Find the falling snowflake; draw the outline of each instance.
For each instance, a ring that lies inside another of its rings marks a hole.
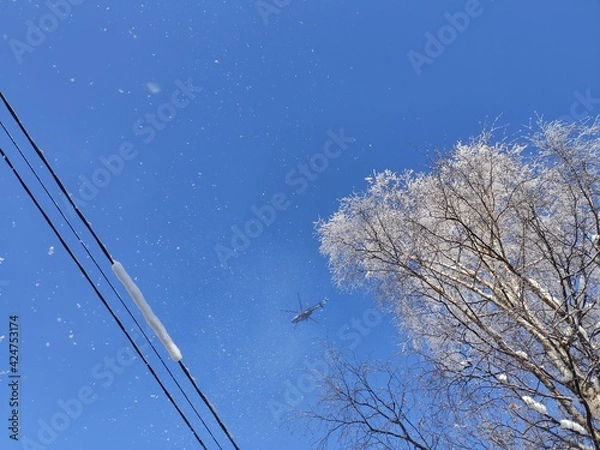
[[[151,94],[156,94],[160,92],[161,91],[161,87],[156,82],[148,81],[146,84],[146,86],[148,90]]]

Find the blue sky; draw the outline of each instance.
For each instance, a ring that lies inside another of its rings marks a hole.
[[[177,2],[177,6],[132,2],[101,4],[83,0],[55,1],[56,9],[43,2],[3,2],[0,29],[0,86],[110,252],[130,272],[182,351],[184,360],[243,449],[309,449],[311,440],[290,414],[276,415],[271,406],[284,405],[293,411],[310,407],[315,395],[305,376],[323,360],[325,343],[376,358],[398,357],[400,341],[389,314],[375,312],[373,299],[362,293],[338,291],[331,283],[326,261],[319,254],[313,223],[334,213],[339,199],[365,187],[364,178],[376,170],[425,170],[433,151],[474,135],[497,118],[509,139],[539,114],[547,119],[600,113],[600,56],[598,52],[600,1],[536,0],[511,4],[489,0],[367,3],[352,0],[320,2]],[[4,163],[0,167],[0,337],[0,372],[8,370],[8,315],[18,314],[20,326],[20,434],[45,448],[61,450],[119,448],[169,449],[198,448],[195,440],[139,359],[129,360],[129,344]],[[48,424],[64,403],[81,395],[94,397],[47,446],[38,441],[41,420]],[[298,293],[308,305],[328,296],[327,308],[314,314],[319,323],[290,324]],[[84,265],[129,329],[134,325],[89,261]],[[103,256],[72,214],[68,214],[97,258]],[[28,448],[10,440],[4,426],[0,441],[5,449]],[[9,399],[8,378],[0,374],[0,399]],[[18,156],[3,134],[0,143],[16,161]],[[0,400],[0,418],[10,416],[8,400]],[[68,242],[83,257],[75,239],[70,235]],[[59,226],[64,220],[54,212],[51,216]],[[105,259],[102,269],[113,275]]]

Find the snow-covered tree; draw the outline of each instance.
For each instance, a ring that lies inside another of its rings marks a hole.
[[[450,405],[455,422],[465,424],[465,435],[476,436],[490,448],[517,449],[600,449],[600,120],[586,124],[544,123],[522,143],[492,142],[492,133],[486,132],[467,143],[459,143],[426,174],[382,172],[368,178],[367,192],[342,199],[339,209],[329,220],[317,223],[322,253],[326,255],[338,286],[371,289],[383,303],[394,308],[399,322],[412,336],[416,348],[432,360],[436,376],[431,380],[445,391],[445,405]]]

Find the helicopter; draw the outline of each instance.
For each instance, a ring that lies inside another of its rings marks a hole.
[[[298,296],[300,311],[283,310],[283,311],[290,312],[296,314],[292,319],[291,322],[295,325],[302,321],[308,320],[308,319],[312,320],[316,322],[311,316],[313,312],[320,308],[324,308],[328,298],[324,298],[316,304],[305,309],[303,308],[301,300],[299,293],[298,292]]]

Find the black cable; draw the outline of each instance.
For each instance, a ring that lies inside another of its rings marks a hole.
[[[0,97],[13,118],[36,152],[69,202],[76,212],[80,219],[88,229],[111,264],[115,262],[108,251],[83,214],[74,202],[65,187],[48,162],[42,151],[31,137],[3,93],[0,90]],[[69,249],[50,220],[27,187],[12,164],[9,165],[31,198],[59,238],[86,278],[90,283],[102,301],[128,338],[133,344],[145,363],[151,371],[188,426],[192,426],[175,403],[143,356],[122,324],[108,305],[79,262]],[[139,324],[95,260],[88,251],[88,253],[121,302],[152,347],[164,366],[175,382],[219,448],[222,448],[201,417],[152,344],[141,328]],[[215,409],[200,389],[195,380],[185,365],[179,360],[180,366],[198,394],[209,409],[219,425],[236,450],[240,450],[230,433],[218,415]],[[9,137],[36,177],[53,203],[76,236],[79,237],[62,211],[16,143],[2,124]],[[0,149],[5,160],[9,161],[4,152]],[[194,429],[191,428],[195,436],[199,439]],[[81,240],[79,239],[83,246],[87,249]],[[205,448],[204,444],[200,441],[201,445]]]
[[[219,425],[230,441],[236,450],[240,450],[240,449],[234,440],[232,436],[218,415],[215,409],[206,396],[202,392],[197,385],[195,380],[187,368],[180,359],[179,364],[181,368],[187,377],[194,387],[196,391],[210,410],[213,415],[217,421]]]
[[[146,340],[147,341],[167,372],[197,416],[208,433],[216,444],[218,448],[222,450],[221,446],[216,438],[179,383],[160,355],[156,348],[147,335],[133,314],[99,264],[88,248],[83,242],[79,234],[74,228],[54,198],[36,172],[34,168],[2,121],[0,119],[0,126],[4,131],[39,183],[69,228],[83,247],[85,251],[119,300]]]
[[[88,229],[105,255],[112,264],[114,261],[106,248],[92,228],[90,223],[86,219],[71,197],[61,181],[52,169],[44,156],[42,151],[33,140],[21,122],[18,116],[2,92],[0,90],[0,97],[8,110],[15,121],[51,174],[59,187],[81,220]]]
[[[187,418],[172,397],[137,345],[131,337],[118,317],[109,305],[90,277],[84,269],[84,268],[67,244],[35,197],[18,172],[2,148],[0,146],[0,156],[5,160],[25,191],[38,209],[65,249],[75,263],[82,274],[86,279],[118,325],[125,334],[133,347],[166,395],[199,442],[203,449],[208,450],[204,443],[198,435]]]

